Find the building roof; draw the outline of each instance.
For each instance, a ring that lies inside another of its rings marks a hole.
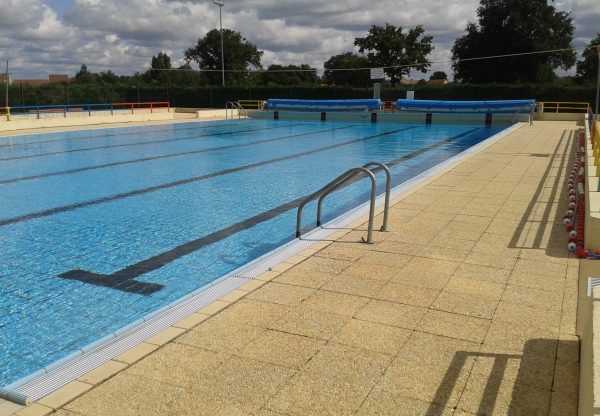
[[[444,85],[448,83],[449,82],[445,79],[433,79],[426,81],[427,86],[428,85]]]
[[[49,83],[49,81],[44,79],[23,79],[21,80],[16,80],[13,82],[17,85],[22,85],[20,84],[27,85],[41,85]]]

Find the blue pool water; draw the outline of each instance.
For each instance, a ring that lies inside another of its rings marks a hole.
[[[391,162],[395,186],[502,130],[497,127],[346,122],[306,122],[302,121],[242,120],[80,131],[0,138],[0,386],[7,385],[128,324],[293,239],[296,213],[292,202],[311,193],[347,169],[372,161]],[[325,204],[325,219],[331,219],[368,199],[369,182],[362,180],[332,195]],[[305,221],[314,221],[314,205],[306,207]]]

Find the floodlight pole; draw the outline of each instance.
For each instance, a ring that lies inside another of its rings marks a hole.
[[[595,119],[597,122],[598,118],[599,105],[600,89],[600,45],[599,45],[595,48],[597,48],[598,58],[598,64],[597,85],[596,92],[595,111]]]
[[[8,58],[6,61],[6,78],[4,78],[4,80],[6,84],[6,100],[4,105],[7,109],[8,107]],[[598,107],[597,104],[596,107]]]
[[[212,1],[215,5],[219,6],[220,30],[221,40],[221,55],[222,77],[222,85],[224,88],[225,84],[225,78],[224,57],[224,44],[223,37],[222,16],[222,8],[224,5],[224,3],[219,1]]]

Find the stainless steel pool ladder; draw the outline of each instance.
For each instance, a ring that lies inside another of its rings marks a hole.
[[[242,105],[235,101],[230,101],[226,103],[226,120],[228,117],[228,110],[231,109],[231,117],[233,120],[233,112],[234,110],[238,110],[238,119],[241,119],[242,115],[243,112],[245,118],[247,115],[246,111]]]
[[[322,207],[325,197],[354,179],[361,174],[367,176],[371,181],[370,204],[367,239],[362,239],[365,243],[373,244],[372,236],[375,207],[376,192],[377,188],[375,175],[369,167],[375,167],[385,171],[386,175],[386,187],[384,207],[384,217],[381,231],[387,231],[388,217],[391,187],[391,173],[389,169],[385,164],[378,162],[370,162],[360,167],[354,168],[347,171],[342,174],[317,191],[305,198],[299,205],[297,215],[296,234],[296,238],[301,238],[302,212],[305,205],[318,197],[317,218],[317,227],[322,226]]]
[[[241,107],[237,102],[233,101],[228,101],[226,104],[225,108],[226,112],[225,114],[227,119],[229,118],[228,115],[229,110],[231,109],[231,117],[233,120],[234,110],[238,110],[238,117],[240,120],[241,116]]]

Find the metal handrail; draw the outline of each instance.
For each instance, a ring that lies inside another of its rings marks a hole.
[[[238,119],[241,119],[241,115],[240,111],[241,107],[238,102],[231,101],[227,101],[225,108],[226,111],[225,115],[227,120],[228,118],[228,110],[231,109],[231,117],[233,120],[233,110],[236,109],[238,110]]]
[[[309,202],[318,197],[321,197],[324,193],[328,193],[342,186],[356,176],[362,174],[366,175],[371,181],[370,209],[369,211],[368,232],[367,239],[362,238],[364,242],[371,244],[373,243],[372,234],[375,208],[376,190],[377,189],[375,176],[370,170],[364,167],[357,167],[349,170],[339,176],[317,191],[305,198],[300,204],[298,208],[296,230],[296,238],[301,237],[302,212],[305,205]]]
[[[262,109],[266,101],[264,100],[247,100],[239,99],[241,100],[237,100],[237,102],[242,108],[247,109],[254,109],[258,110]]]
[[[566,112],[589,112],[590,107],[588,102],[538,102],[538,106],[541,112],[551,112],[555,113]]]
[[[385,172],[386,176],[386,186],[384,206],[384,214],[383,223],[380,231],[388,232],[388,218],[390,201],[391,191],[391,187],[392,177],[391,172],[388,166],[380,162],[373,161],[363,165],[364,168],[368,168],[371,166],[375,166],[381,168]]]
[[[126,103],[113,103],[91,104],[74,104],[52,105],[17,106],[8,107],[14,116],[25,113],[30,114],[35,113],[38,120],[41,114],[56,113],[63,113],[66,119],[68,113],[77,112],[87,112],[90,117],[93,111],[110,111],[112,116],[115,110],[119,110],[124,107],[134,113],[134,109],[143,110],[150,110],[151,114],[156,109],[165,109],[170,112],[170,102],[130,102]]]
[[[386,174],[386,187],[384,207],[384,215],[383,224],[379,231],[387,231],[388,218],[389,208],[391,189],[391,172],[388,167],[384,164],[379,162],[370,162],[362,166],[362,168],[367,168],[374,166],[381,168]],[[322,225],[321,216],[322,218],[322,205],[325,198],[337,188],[331,187],[331,188],[323,192],[323,194],[319,197],[317,211],[317,225],[318,227]]]

